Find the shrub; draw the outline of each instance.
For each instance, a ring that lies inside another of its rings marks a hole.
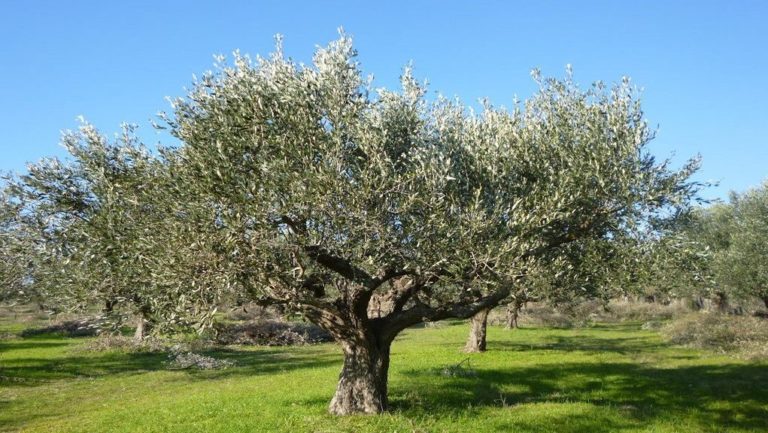
[[[447,377],[477,377],[477,372],[471,367],[469,358],[466,358],[457,364],[447,366],[439,370],[441,375]]]
[[[92,339],[82,346],[82,350],[86,351],[101,352],[115,351],[126,352],[162,352],[167,350],[170,343],[156,338],[145,338],[139,341],[131,337],[106,333],[102,333],[96,338]]]
[[[76,337],[93,336],[98,334],[99,328],[95,322],[87,319],[83,319],[79,320],[67,320],[51,324],[51,325],[39,328],[30,328],[25,330],[20,333],[20,337],[29,337],[47,334],[52,334],[61,335],[67,337]]]
[[[670,342],[690,347],[710,349],[734,354],[739,357],[751,359],[768,359],[768,321],[754,317],[729,315],[713,313],[693,313],[675,320],[663,329],[663,333]]]
[[[591,300],[560,305],[556,307],[542,302],[529,303],[520,311],[519,322],[521,326],[527,325],[554,328],[568,328],[589,326],[594,323],[610,323],[630,321],[646,323],[648,329],[658,329],[661,323],[690,312],[690,308],[681,302],[673,302],[668,304],[618,300],[612,300],[607,305],[597,300]],[[505,308],[497,308],[489,316],[489,324],[494,325],[506,325]]]
[[[332,341],[332,337],[328,332],[313,324],[298,322],[290,322],[271,319],[269,320],[257,320],[236,324],[216,324],[214,341],[218,344],[231,345],[235,344],[246,345],[285,346],[292,345],[301,345]]]
[[[598,313],[597,321],[612,322],[632,321],[653,322],[668,320],[675,318],[690,312],[690,308],[685,303],[679,302],[673,302],[666,304],[655,302],[643,302],[619,300],[611,300],[606,309]]]
[[[236,364],[232,361],[219,359],[186,350],[182,345],[176,345],[170,348],[169,359],[168,364],[171,369],[200,369],[204,370],[219,369],[224,369]]]

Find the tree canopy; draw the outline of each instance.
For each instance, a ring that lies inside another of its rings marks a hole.
[[[696,212],[687,230],[690,237],[708,249],[711,255],[709,266],[713,281],[710,287],[724,296],[745,299],[756,298],[768,305],[768,248],[765,243],[768,238],[768,181],[758,187],[741,194],[732,192],[729,203],[719,203]]]

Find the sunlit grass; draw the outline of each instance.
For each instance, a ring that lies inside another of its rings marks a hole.
[[[513,331],[490,328],[488,353],[468,355],[461,352],[467,327],[455,324],[436,328],[411,329],[394,343],[390,376],[390,413],[378,416],[331,417],[326,411],[341,364],[340,350],[333,344],[286,348],[233,348],[211,352],[212,356],[234,360],[237,366],[217,371],[169,370],[164,354],[82,351],[87,338],[66,338],[50,335],[0,340],[0,431],[51,432],[411,432],[481,432],[504,431],[527,432],[717,432],[768,431],[768,365],[667,345],[654,332],[640,330],[638,325],[615,325],[571,330],[525,329]],[[468,357],[475,376],[447,377],[441,374],[442,368],[458,363]]]

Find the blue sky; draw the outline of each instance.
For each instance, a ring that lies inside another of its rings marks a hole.
[[[394,86],[403,65],[413,60],[416,76],[429,80],[431,90],[472,103],[485,96],[497,105],[510,105],[515,94],[524,99],[535,89],[528,71],[538,66],[545,75],[563,76],[566,64],[573,64],[576,80],[585,85],[597,79],[613,83],[626,74],[642,89],[647,119],[659,129],[651,150],[659,157],[671,156],[679,164],[693,154],[703,154],[703,167],[697,179],[720,181],[720,186],[703,193],[708,198],[725,197],[729,190],[741,191],[759,184],[768,174],[768,1],[588,1],[499,1],[495,2],[387,1],[368,6],[356,1],[175,2],[41,1],[5,1],[0,18],[0,171],[23,170],[26,162],[64,154],[58,143],[60,130],[76,128],[79,114],[108,134],[117,131],[121,122],[138,123],[147,143],[164,139],[148,126],[155,113],[169,108],[165,96],[182,96],[192,77],[211,68],[214,54],[228,54],[237,49],[252,55],[269,53],[274,47],[273,34],[283,33],[285,52],[296,60],[308,62],[315,47],[336,38],[339,25],[354,37],[364,70],[375,75],[377,86]]]

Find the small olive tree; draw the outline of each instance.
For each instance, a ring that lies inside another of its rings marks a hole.
[[[720,298],[757,298],[768,307],[768,250],[765,240],[768,236],[768,181],[761,186],[740,194],[732,192],[729,203],[719,203],[696,212],[688,230],[690,236],[706,247],[711,253],[710,267],[714,280],[710,289]]]
[[[5,191],[0,191],[0,302],[13,302],[20,299],[26,300],[25,280],[30,259],[28,245],[20,232],[20,219],[18,203],[14,203]]]
[[[218,267],[221,257],[210,250],[217,229],[214,224],[214,212],[209,206],[193,202],[178,186],[173,177],[176,169],[175,154],[170,150],[162,150],[160,155],[151,154],[137,139],[132,126],[126,125],[113,143],[91,126],[84,123],[79,130],[65,133],[61,142],[70,154],[67,160],[49,159],[29,166],[28,173],[13,179],[8,188],[18,206],[23,222],[15,227],[16,239],[22,234],[37,243],[40,259],[31,265],[27,283],[31,287],[46,294],[47,302],[61,309],[80,310],[101,304],[106,324],[120,325],[126,316],[136,316],[136,339],[143,339],[149,324],[163,329],[194,324],[200,326],[210,322],[228,274]]]
[[[425,101],[425,88],[405,69],[401,91],[373,90],[361,74],[350,39],[345,36],[316,52],[312,66],[296,65],[279,50],[269,58],[250,59],[237,55],[233,66],[222,65],[196,82],[187,96],[174,101],[174,112],[164,117],[172,133],[183,143],[178,151],[186,173],[178,178],[217,211],[216,222],[227,235],[222,251],[234,265],[238,288],[262,304],[284,304],[330,332],[342,346],[345,361],[329,411],[339,414],[380,412],[387,409],[387,378],[391,342],[403,329],[421,322],[471,316],[498,303],[518,287],[530,271],[558,259],[572,243],[595,238],[607,238],[666,206],[683,206],[696,187],[687,180],[696,167],[695,160],[676,172],[644,151],[653,134],[644,121],[640,105],[628,80],[610,88],[598,83],[586,90],[579,89],[569,76],[564,80],[535,78],[541,87],[536,95],[509,111],[486,104],[479,115],[457,102],[440,98],[432,102]]]
[[[64,309],[63,305],[54,299],[59,295],[67,291],[59,291],[67,274],[60,268],[64,259],[61,253],[61,232],[50,227],[47,218],[31,212],[24,201],[20,200],[13,175],[3,176],[0,192],[0,302],[11,304],[35,304],[43,311],[54,313]]]
[[[724,259],[725,263],[723,267],[724,280],[742,296],[755,297],[761,300],[768,309],[768,182],[764,182],[761,186],[734,197],[733,201],[734,224],[729,252]]]

